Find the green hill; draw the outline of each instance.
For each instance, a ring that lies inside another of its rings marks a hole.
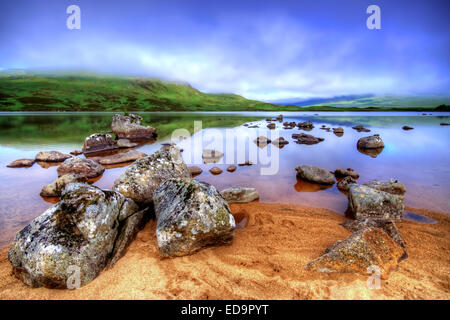
[[[284,106],[246,99],[242,96],[231,94],[208,94],[201,92],[187,84],[168,82],[152,79],[106,76],[84,75],[36,75],[15,73],[0,76],[0,111],[294,111],[300,108],[295,106]]]

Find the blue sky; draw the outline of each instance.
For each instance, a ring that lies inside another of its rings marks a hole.
[[[72,0],[17,0],[0,2],[0,69],[17,68],[51,70],[80,70],[137,76],[146,76],[186,82],[205,92],[231,92],[262,100],[325,97],[354,94],[450,94],[449,61],[450,0],[409,1],[397,0],[306,0],[287,1],[258,0],[221,1],[215,0],[80,1]],[[67,30],[66,25],[66,9],[71,3],[81,7],[81,30]],[[375,4],[381,8],[381,30],[370,30],[366,28],[367,6]]]

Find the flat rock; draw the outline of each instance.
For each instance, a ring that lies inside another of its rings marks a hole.
[[[357,147],[363,149],[375,149],[384,148],[384,143],[378,134],[376,134],[372,136],[364,137],[360,138],[357,143]]]
[[[120,148],[130,148],[138,146],[138,143],[131,142],[129,139],[118,139],[117,142],[117,146]]]
[[[46,197],[59,197],[67,184],[75,182],[87,182],[88,180],[89,179],[85,176],[76,174],[67,174],[60,177],[53,182],[43,187],[40,193],[41,196]]]
[[[129,139],[134,140],[147,139],[152,139],[156,138],[157,134],[155,129],[149,126],[145,126],[141,125],[142,117],[134,114],[130,114],[126,115],[115,114],[113,117],[111,127],[113,133],[115,133],[118,139]]]
[[[335,180],[333,174],[331,174],[328,170],[313,166],[309,166],[303,165],[296,168],[297,173],[297,177],[310,182],[327,185],[331,185],[335,183]]]
[[[103,190],[83,183],[70,183],[64,189],[60,201],[48,209],[17,234],[9,252],[8,258],[12,265],[14,275],[28,285],[33,287],[64,288],[72,288],[85,285],[92,281],[110,262],[117,259],[117,254],[123,254],[123,249],[117,252],[116,248],[123,247],[123,243],[129,243],[128,238],[137,231],[131,232],[129,221],[135,219],[138,208],[133,201],[116,192]],[[137,228],[143,224],[133,222],[132,227]],[[75,279],[74,274],[79,274],[79,284]]]
[[[393,240],[383,229],[377,228],[366,228],[354,233],[344,240],[337,242],[329,247],[322,256],[310,262],[306,267],[308,270],[327,273],[357,273],[367,275],[369,267],[374,266],[379,267],[380,275],[386,279],[391,270],[396,270],[400,261],[405,258],[404,249]]]
[[[359,125],[352,127],[352,128],[359,132],[370,132],[371,130],[366,128],[361,125]]]
[[[98,162],[103,165],[108,165],[127,162],[134,161],[143,157],[148,156],[144,153],[140,152],[136,150],[129,150],[125,152],[122,152],[107,156],[103,157],[93,157],[89,158],[91,159]]]
[[[258,191],[254,188],[242,187],[234,187],[232,188],[228,188],[222,191],[221,190],[221,194],[225,200],[229,203],[245,203],[253,201],[257,199],[259,199],[259,195]]]
[[[111,135],[102,133],[95,133],[85,138],[85,141],[82,150],[85,154],[105,151],[112,150],[119,148],[116,142]]]
[[[156,232],[160,257],[172,257],[189,255],[206,246],[228,243],[234,238],[235,221],[226,202],[214,186],[190,178],[188,179],[170,179],[163,182],[154,192],[153,198],[157,223]]]
[[[234,165],[229,165],[231,166],[228,166],[226,170],[229,172],[233,172],[238,168]]]
[[[307,122],[301,122],[297,123],[297,127],[301,129],[313,129],[314,127],[313,123],[309,121],[305,121]]]
[[[395,195],[382,191],[363,185],[350,184],[348,195],[349,209],[350,213],[353,218],[358,220],[362,220],[367,218],[384,220],[389,219],[396,221],[401,220],[404,209],[403,198],[402,196]]]
[[[74,150],[70,152],[71,155],[75,155],[75,156],[83,154],[84,153],[80,150]]]
[[[353,179],[357,179],[359,178],[359,174],[351,168],[345,169],[339,168],[337,169],[336,169],[334,173],[336,177],[345,177],[349,176],[353,178]]]
[[[414,128],[406,125],[401,128],[406,131],[407,130],[413,130]]]
[[[301,144],[311,145],[316,144],[320,142],[324,141],[324,138],[316,137],[308,134],[302,133],[298,134],[292,134],[292,138],[296,140],[296,143]]]
[[[35,160],[33,159],[18,159],[16,160],[15,160],[9,164],[6,166],[10,168],[14,168],[31,167],[35,162]]]
[[[88,178],[94,178],[100,176],[105,170],[103,166],[96,162],[90,159],[76,158],[71,158],[64,161],[57,169],[58,177],[68,174],[76,174],[84,176]]]
[[[129,198],[140,204],[148,204],[152,202],[154,190],[158,187],[161,182],[169,178],[182,177],[190,178],[190,173],[182,158],[180,151],[177,147],[162,147],[160,150],[149,156],[138,159],[124,171],[114,183],[113,190],[117,191]]]
[[[450,123],[440,123],[441,126],[449,126],[450,124]]]
[[[42,151],[37,154],[35,158],[35,161],[42,162],[61,162],[72,157],[71,155],[60,153],[62,152],[54,151]]]

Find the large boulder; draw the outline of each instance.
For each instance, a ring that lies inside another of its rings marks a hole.
[[[258,189],[246,187],[231,187],[233,188],[228,188],[221,191],[221,194],[225,200],[229,203],[245,203],[253,201],[259,198],[259,194],[257,190]]]
[[[190,178],[165,180],[154,192],[153,197],[157,222],[157,228],[156,232],[160,256],[165,257],[171,257],[187,255],[191,254],[205,246],[226,243],[230,242],[234,237],[235,221],[226,202],[214,186]]]
[[[83,153],[87,154],[89,153],[100,152],[117,149],[119,147],[116,142],[111,135],[102,133],[96,133],[91,135],[86,138],[82,149]]]
[[[383,141],[378,134],[374,135],[360,138],[357,143],[357,148],[362,149],[380,149],[384,148],[384,143]]]
[[[190,173],[182,158],[180,151],[177,147],[162,147],[160,150],[149,156],[138,159],[120,175],[118,179],[114,183],[113,189],[141,204],[150,204],[153,200],[153,192],[159,185],[163,181],[169,178],[186,177],[190,177]]]
[[[327,170],[318,167],[302,165],[296,168],[297,173],[297,177],[310,182],[327,185],[331,185],[335,183],[335,180],[333,174]]]
[[[157,134],[155,129],[149,126],[145,126],[141,125],[142,117],[134,114],[130,114],[126,115],[115,114],[113,117],[111,126],[112,132],[116,134],[117,138],[122,139],[138,140],[143,139],[152,139],[156,138]]]
[[[40,193],[41,196],[46,197],[57,197],[61,196],[61,194],[66,185],[70,183],[77,182],[87,182],[88,180],[87,176],[76,174],[67,174],[58,178],[58,179],[51,183],[43,187]]]
[[[103,165],[109,165],[128,162],[137,160],[138,159],[147,156],[145,153],[140,152],[136,150],[129,150],[125,152],[120,152],[115,154],[103,157],[95,157],[89,158]]]
[[[96,162],[90,159],[76,158],[72,158],[64,161],[57,169],[58,177],[68,174],[75,174],[82,175],[88,178],[94,178],[100,176],[105,170],[103,166]]]
[[[60,153],[62,152],[54,151],[43,151],[38,153],[35,157],[35,161],[42,162],[61,162],[72,157],[71,155]]]
[[[375,189],[399,196],[404,197],[404,196],[406,192],[406,187],[400,181],[391,178],[390,180],[386,181],[373,180],[363,184],[364,185],[369,187]]]
[[[349,187],[348,198],[349,206],[349,210],[352,217],[358,220],[362,220],[367,218],[376,219],[391,219],[396,221],[401,220],[404,209],[403,196],[395,195],[363,185],[351,184]]]
[[[383,230],[379,228],[366,228],[354,233],[344,240],[335,243],[325,250],[324,254],[318,258],[310,262],[305,268],[312,271],[331,273],[335,272],[344,273],[358,273],[367,275],[369,267],[378,267],[382,277],[386,278],[389,272],[396,269],[400,261],[406,257],[404,249],[398,244]]]
[[[12,265],[13,273],[26,284],[33,287],[66,288],[70,286],[85,285],[91,281],[108,265],[124,252],[124,247],[129,243],[130,239],[143,224],[144,215],[138,212],[138,207],[133,201],[116,192],[104,190],[82,183],[70,183],[64,190],[60,201],[48,209],[17,234],[9,252],[8,258]]]

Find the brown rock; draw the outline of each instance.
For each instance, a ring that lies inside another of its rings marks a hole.
[[[72,157],[71,155],[60,153],[62,152],[54,151],[44,151],[38,153],[35,158],[35,161],[44,162],[61,162]]]
[[[293,134],[291,138],[296,139],[296,143],[300,144],[304,144],[309,145],[316,144],[320,142],[324,141],[324,138],[315,137],[311,135],[303,133],[299,133],[301,134]]]
[[[364,149],[375,149],[384,148],[384,143],[378,134],[374,135],[360,138],[357,143],[357,148]]]
[[[401,128],[406,131],[407,130],[411,130],[415,128],[408,126],[406,125]]]
[[[33,159],[18,159],[16,160],[15,160],[9,164],[6,166],[10,168],[15,168],[30,167],[34,164],[35,160]]]
[[[87,177],[83,176],[84,175],[71,174],[67,174],[60,177],[56,180],[50,184],[47,185],[43,187],[40,193],[41,196],[46,197],[57,197],[61,196],[61,193],[67,184],[74,182],[86,182],[88,181]]]
[[[203,171],[200,167],[196,166],[189,166],[188,169],[190,172],[192,177],[196,176],[202,173]]]
[[[234,165],[230,165],[226,170],[230,172],[233,172],[238,168]]]
[[[221,169],[217,167],[214,167],[209,170],[212,174],[217,175],[222,173],[223,172],[222,169]]]
[[[334,173],[336,177],[345,177],[350,176],[354,179],[358,179],[359,178],[359,174],[357,172],[350,168],[346,169],[339,168],[337,169],[336,169]]]
[[[113,116],[112,125],[111,123],[112,132],[116,134],[119,139],[123,138],[132,140],[133,139],[137,140],[142,139],[152,139],[156,138],[157,134],[155,129],[149,126],[145,126],[141,125],[142,117],[134,114],[123,115],[117,114]]]
[[[94,178],[101,175],[105,170],[103,166],[98,163],[94,161],[89,159],[75,158],[71,158],[64,161],[57,169],[58,177],[68,174],[76,174],[85,176],[88,178]]]
[[[103,165],[108,165],[134,161],[140,158],[147,156],[145,153],[140,152],[136,150],[129,150],[125,152],[122,152],[107,156],[103,157],[93,157],[89,158],[91,159],[98,162]]]
[[[346,177],[339,181],[337,185],[337,188],[342,191],[347,192],[349,191],[349,186],[352,184],[357,184],[356,180],[350,176],[346,176]]]
[[[205,164],[211,163],[215,163],[219,162],[222,158],[224,154],[221,152],[216,150],[206,149],[204,150],[203,151],[202,157],[203,159]]]
[[[113,150],[119,148],[116,141],[115,141],[111,135],[102,133],[96,133],[87,137],[85,140],[82,151],[86,154],[90,153],[99,152],[110,150]]]

